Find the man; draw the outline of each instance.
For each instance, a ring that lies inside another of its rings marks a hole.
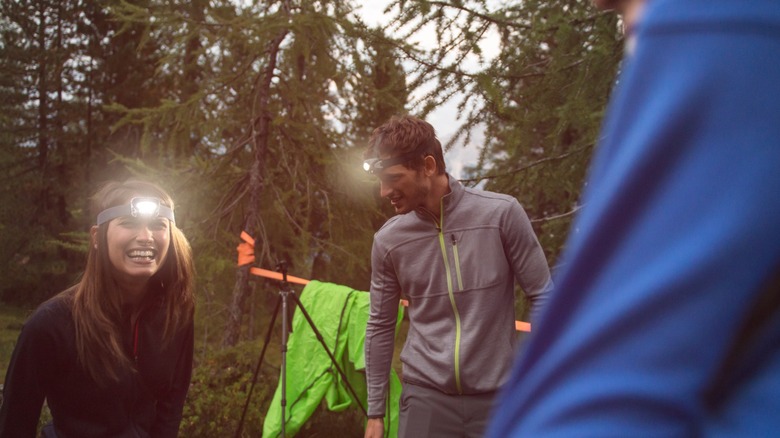
[[[393,354],[395,325],[401,293],[408,299],[409,331],[401,356],[404,383],[399,418],[399,437],[482,436],[496,391],[506,379],[511,364],[515,334],[514,281],[518,282],[532,303],[532,315],[542,307],[551,280],[545,257],[525,212],[514,197],[466,188],[446,173],[441,145],[431,125],[412,116],[392,117],[372,133],[365,168],[380,179],[380,195],[388,199],[398,215],[390,219],[375,235],[372,252],[371,306],[365,342],[368,389],[368,422],[365,437],[382,437],[388,374]]]
[[[609,2],[625,12],[642,10],[633,29],[637,43],[624,64],[604,125],[604,139],[591,168],[583,209],[573,228],[580,231],[570,236],[554,295],[542,315],[503,393],[488,436],[601,436],[775,436],[780,428],[780,214],[780,122],[780,3],[774,0],[648,0]]]

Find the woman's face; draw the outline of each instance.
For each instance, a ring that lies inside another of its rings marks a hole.
[[[150,218],[138,218],[130,216],[124,216],[113,219],[108,223],[107,236],[108,255],[120,285],[132,288],[142,286],[156,273],[165,262],[170,242],[170,223],[168,219],[160,217]]]

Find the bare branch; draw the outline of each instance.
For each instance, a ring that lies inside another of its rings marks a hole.
[[[562,214],[533,219],[530,220],[531,223],[539,223],[551,221],[568,217],[573,215],[585,206],[583,205],[577,205],[571,210],[567,212]]]
[[[591,143],[582,147],[575,149],[563,154],[551,157],[546,157],[528,164],[506,172],[481,176],[475,178],[463,179],[459,180],[464,184],[469,183],[477,183],[484,180],[500,178],[524,171],[541,164],[548,162],[560,160],[585,151],[593,147],[595,143]]]

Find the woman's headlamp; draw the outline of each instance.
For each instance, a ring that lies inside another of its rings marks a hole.
[[[157,217],[163,217],[168,219],[172,222],[175,222],[173,210],[169,207],[163,204],[160,199],[152,197],[135,197],[130,200],[129,205],[123,205],[111,207],[99,213],[97,217],[97,226],[119,217],[127,216],[145,218],[149,219]]]

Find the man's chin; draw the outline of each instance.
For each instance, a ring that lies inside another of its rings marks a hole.
[[[407,207],[402,205],[401,206],[397,206],[393,205],[395,212],[395,213],[399,215],[408,213],[412,210]]]

